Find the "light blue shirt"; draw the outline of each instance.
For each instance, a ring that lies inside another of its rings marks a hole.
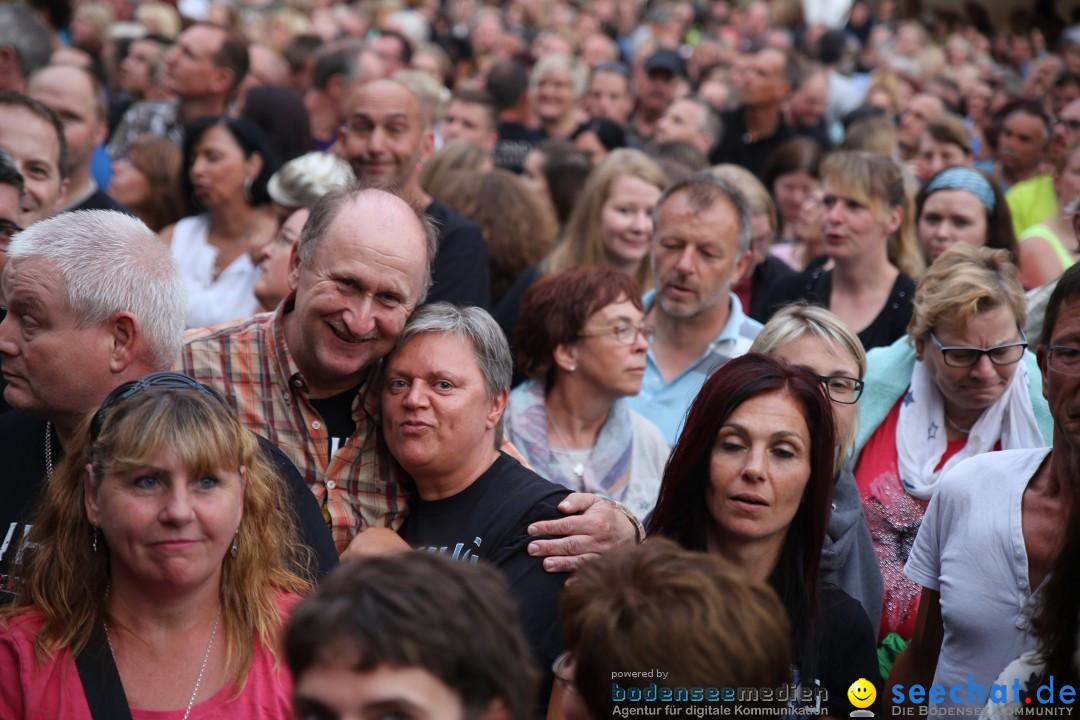
[[[629,407],[654,423],[661,429],[668,443],[674,446],[689,408],[708,376],[730,359],[746,353],[763,326],[745,314],[738,296],[731,292],[728,321],[719,336],[708,346],[703,354],[669,382],[665,382],[651,348],[647,353],[647,361],[642,388],[639,394],[628,399]],[[655,300],[655,290],[644,294],[643,302],[647,312]]]

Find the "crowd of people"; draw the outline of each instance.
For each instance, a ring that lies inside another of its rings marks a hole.
[[[611,716],[627,703],[694,707],[736,701],[775,715],[859,716],[914,697],[885,689],[943,686],[939,705],[976,706],[996,718],[1022,714],[1042,684],[1080,686],[1077,598],[1080,372],[1080,19],[1017,6],[920,11],[889,1],[733,0],[360,0],[351,4],[292,0],[34,0],[0,3],[0,582],[0,718],[420,717],[581,720]],[[949,693],[952,686],[1021,688],[999,700]],[[867,702],[848,690],[864,682],[881,689]]]

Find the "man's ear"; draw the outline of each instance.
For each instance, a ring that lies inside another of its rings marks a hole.
[[[294,243],[291,248],[289,265],[288,286],[290,291],[295,291],[298,286],[300,267],[300,261],[298,249],[300,243]]]
[[[107,328],[109,332],[109,363],[110,371],[114,373],[121,373],[138,359],[138,341],[141,334],[141,327],[138,320],[132,313],[125,311],[118,311],[107,322]]]

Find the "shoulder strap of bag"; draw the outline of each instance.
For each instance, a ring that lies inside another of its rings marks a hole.
[[[103,631],[100,629],[93,633],[87,646],[76,656],[75,661],[84,689],[91,715],[96,720],[131,720],[132,716],[115,662]]]

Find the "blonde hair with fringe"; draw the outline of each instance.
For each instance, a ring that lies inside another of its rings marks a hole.
[[[574,267],[598,267],[607,265],[602,239],[602,209],[611,194],[616,181],[623,177],[634,177],[654,186],[662,192],[668,185],[667,176],[659,165],[644,153],[633,149],[617,149],[609,154],[605,159],[590,175],[569,219],[561,242],[543,264],[545,273],[557,272]],[[635,277],[643,291],[652,287],[651,264],[647,256],[641,262]]]
[[[837,355],[847,354],[855,361],[858,371],[858,379],[864,379],[867,368],[866,353],[859,338],[842,320],[829,310],[819,306],[794,304],[783,307],[770,318],[753,342],[748,352],[774,355],[779,348],[809,334],[822,342],[829,351]],[[858,424],[857,420],[852,425],[850,437],[838,439],[838,458],[846,458],[854,443]]]
[[[66,647],[77,655],[106,619],[105,599],[111,571],[107,540],[104,553],[90,548],[95,530],[86,515],[84,500],[85,466],[91,463],[90,483],[99,488],[107,473],[147,465],[165,448],[171,448],[185,466],[196,472],[246,468],[242,518],[237,533],[237,554],[224,553],[219,593],[224,624],[229,630],[226,641],[226,674],[240,694],[259,642],[276,655],[281,619],[279,604],[282,593],[305,594],[312,588],[310,578],[300,577],[301,568],[311,567],[310,550],[300,544],[285,483],[272,462],[264,457],[258,441],[221,402],[191,389],[149,388],[108,408],[98,437],[91,447],[91,419],[82,423],[71,444],[71,450],[48,483],[26,543],[34,548],[15,563],[12,576],[19,578],[15,603],[0,612],[7,620],[31,608],[46,616],[33,645],[39,663]]]
[[[918,279],[926,267],[915,231],[915,215],[914,198],[900,165],[889,157],[878,153],[863,151],[839,151],[827,156],[821,163],[821,176],[824,183],[832,184],[842,194],[865,204],[880,222],[891,208],[899,208],[904,212],[899,229],[889,236],[887,244],[888,260],[899,270],[913,279]]]
[[[950,247],[929,267],[917,286],[914,298],[913,314],[907,329],[909,340],[925,339],[944,323],[961,332],[965,331],[969,322],[979,313],[1001,306],[1007,306],[1013,313],[1020,328],[1026,326],[1027,310],[1025,292],[1019,280],[1017,266],[1011,262],[1008,250],[985,247],[977,247],[961,242]]]

